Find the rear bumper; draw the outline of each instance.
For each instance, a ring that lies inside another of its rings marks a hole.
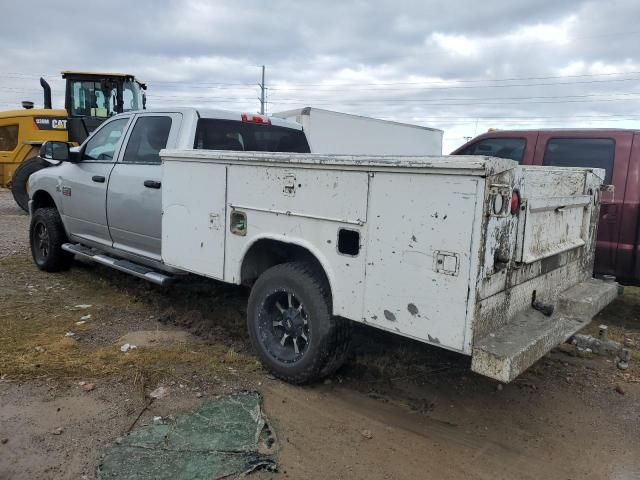
[[[471,369],[475,372],[506,383],[511,381],[553,348],[566,340],[589,323],[593,317],[618,296],[619,286],[616,282],[606,282],[601,280],[589,279],[566,290],[559,295],[552,316],[546,316],[532,307],[519,314],[505,325],[474,343],[472,350],[472,364]]]

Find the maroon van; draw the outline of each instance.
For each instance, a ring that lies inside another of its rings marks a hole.
[[[640,131],[620,129],[548,129],[544,130],[496,130],[480,135],[454,151],[452,155],[487,155],[512,159],[526,165],[578,166],[602,168],[606,170],[606,183],[615,185],[613,192],[603,192],[596,249],[595,273],[616,276],[618,280],[631,283],[640,283],[640,249],[639,245],[640,221]]]

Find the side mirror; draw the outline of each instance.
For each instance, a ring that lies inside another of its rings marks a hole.
[[[68,142],[56,141],[48,141],[43,143],[40,149],[40,157],[45,160],[50,160],[63,162],[64,161],[71,161],[70,148]]]

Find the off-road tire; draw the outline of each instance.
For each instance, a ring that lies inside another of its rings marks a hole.
[[[23,210],[28,211],[29,194],[28,193],[27,186],[29,177],[35,172],[47,167],[49,164],[36,157],[32,157],[23,161],[14,172],[11,181],[11,190],[13,197],[16,202]]]
[[[322,378],[333,375],[338,369],[344,365],[351,355],[352,351],[352,322],[347,319],[336,317],[335,320],[336,325],[334,329],[335,339],[329,343],[334,346],[333,351],[318,376]]]
[[[73,255],[65,251],[60,247],[68,240],[60,217],[58,211],[53,207],[37,209],[32,216],[30,226],[29,235],[32,257],[37,267],[41,270],[49,272],[53,272],[65,270],[69,268],[73,260]],[[46,233],[46,239],[42,236]]]
[[[253,286],[249,299],[247,311],[247,323],[251,341],[265,369],[278,378],[293,384],[302,384],[311,382],[321,377],[330,362],[330,371],[338,367],[334,365],[343,356],[339,353],[346,350],[348,327],[344,327],[347,320],[331,316],[332,308],[329,288],[322,276],[309,264],[298,262],[293,262],[274,266],[263,273]],[[283,293],[292,293],[304,307],[308,322],[309,340],[305,351],[301,358],[292,362],[283,362],[270,353],[267,343],[269,339],[265,333],[264,319],[269,317],[266,308],[267,303],[272,296]]]

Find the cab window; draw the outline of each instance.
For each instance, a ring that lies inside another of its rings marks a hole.
[[[118,143],[123,134],[125,128],[129,120],[128,118],[120,118],[105,125],[97,131],[87,142],[82,155],[82,160],[105,161],[112,161]]]
[[[241,151],[255,151],[301,153],[310,153],[309,146],[303,131],[295,129],[272,125],[259,125],[237,121],[209,119],[198,119],[194,148],[199,149]]]
[[[0,151],[13,151],[17,147],[18,141],[18,125],[7,125],[5,126],[0,126]]]
[[[71,84],[71,96],[72,100],[71,109],[72,116],[89,116],[102,118],[106,118],[116,114],[116,95],[117,91],[115,87],[107,87],[100,82],[75,80]]]
[[[548,141],[545,150],[543,164],[549,166],[572,167],[603,168],[606,172],[605,183],[611,183],[614,162],[615,150],[615,143],[614,139],[608,138],[553,138]]]
[[[510,159],[521,163],[523,159],[526,145],[526,138],[514,138],[504,137],[502,138],[487,138],[479,141],[469,146],[463,150],[457,153],[457,155],[482,155]]]
[[[170,117],[166,116],[144,116],[137,119],[127,145],[123,161],[127,163],[161,163],[159,152],[166,147],[171,127],[172,121]]]
[[[123,85],[123,112],[126,112],[134,110],[142,110],[144,102],[143,99],[143,95],[141,87],[134,81],[125,81]]]

